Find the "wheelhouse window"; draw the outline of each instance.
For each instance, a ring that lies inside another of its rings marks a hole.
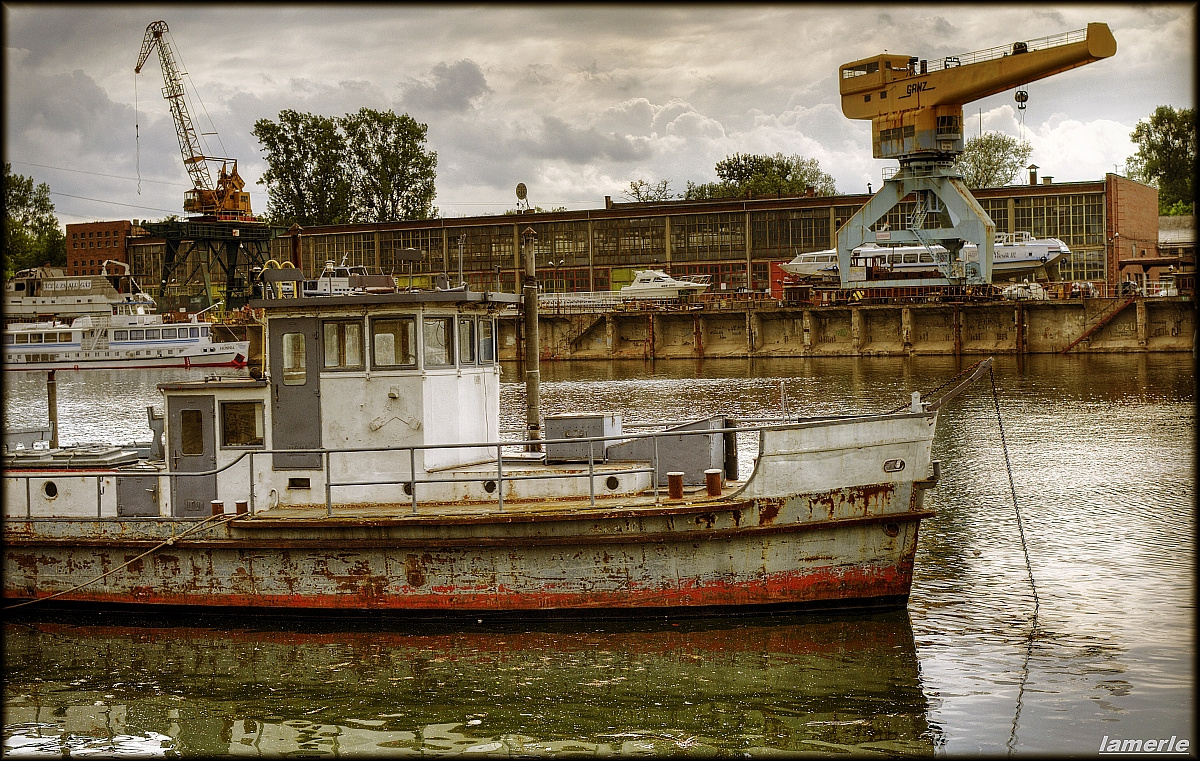
[[[458,360],[460,365],[471,365],[475,364],[475,321],[470,318],[458,318],[458,339],[459,355]]]
[[[478,325],[479,351],[479,360],[481,364],[488,365],[493,364],[495,359],[494,321],[491,318],[479,319]]]
[[[325,321],[323,325],[323,334],[324,354],[323,365],[325,369],[350,370],[364,368],[362,345],[362,324],[358,321]]]
[[[283,372],[283,385],[304,385],[306,381],[306,368],[307,358],[305,340],[305,333],[285,333],[282,337]]]
[[[423,331],[423,358],[425,367],[453,366],[454,362],[454,356],[452,352],[452,317],[426,317],[422,319]]]
[[[417,367],[416,339],[416,320],[412,317],[372,319],[372,365],[376,368]]]
[[[264,443],[263,406],[261,402],[223,402],[221,407],[222,447],[261,447]]]

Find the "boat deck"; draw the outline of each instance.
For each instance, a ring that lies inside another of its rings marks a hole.
[[[614,513],[634,515],[648,511],[658,512],[669,508],[673,513],[705,512],[719,502],[726,508],[731,504],[728,500],[744,483],[739,481],[725,483],[721,496],[708,496],[704,486],[685,486],[682,499],[669,499],[666,487],[659,488],[657,498],[651,490],[635,495],[597,496],[593,505],[587,496],[536,500],[505,500],[502,509],[497,502],[419,502],[415,510],[410,502],[398,502],[390,504],[336,504],[328,508],[323,504],[290,505],[261,510],[245,519],[246,524],[264,525],[302,521],[352,523],[363,525],[401,522],[410,523],[455,521],[472,522],[480,519],[494,521],[504,516],[507,520],[518,521],[561,518],[565,514],[588,514],[598,517]]]

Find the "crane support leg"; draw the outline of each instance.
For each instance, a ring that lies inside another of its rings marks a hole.
[[[883,187],[838,230],[839,273],[842,287],[893,287],[917,285],[974,284],[990,283],[995,225],[991,218],[974,198],[951,165],[912,163],[901,167],[895,175],[885,181]],[[863,268],[851,269],[852,250],[865,243],[932,247],[934,243],[944,246],[950,253],[946,261],[938,266],[943,277],[917,280],[867,280]],[[918,199],[917,210],[907,228],[876,232],[871,227],[910,194]],[[924,227],[925,216],[936,199],[949,218],[950,227]],[[956,256],[965,241],[977,244],[975,252],[969,252],[965,262],[960,262]]]

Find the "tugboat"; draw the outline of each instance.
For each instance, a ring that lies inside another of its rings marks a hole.
[[[930,452],[940,408],[988,369],[990,358],[972,367],[935,400],[915,395],[893,413],[790,419],[777,424],[744,426],[721,414],[653,433],[623,431],[620,416],[596,411],[545,418],[546,439],[501,439],[496,315],[518,304],[517,294],[454,290],[263,299],[250,304],[265,313],[266,346],[262,376],[162,383],[166,415],[149,410],[156,450],[148,460],[119,448],[17,450],[4,456],[3,593],[9,605],[93,605],[146,609],[199,608],[232,611],[387,613],[408,617],[704,615],[827,606],[903,606],[910,592],[920,521],[931,516],[923,499],[941,473]],[[758,454],[749,477],[738,479],[735,435],[758,437]]]

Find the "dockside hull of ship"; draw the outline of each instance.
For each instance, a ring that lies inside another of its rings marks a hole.
[[[855,487],[793,497],[660,507],[652,510],[598,509],[555,515],[533,512],[445,519],[394,519],[234,520],[162,548],[121,568],[181,530],[180,525],[158,520],[10,522],[6,539],[4,593],[10,603],[67,593],[29,608],[68,605],[233,611],[388,614],[435,618],[484,615],[587,616],[703,615],[719,611],[781,610],[814,607],[862,607],[902,605],[910,592],[919,521],[930,514],[920,506],[922,487],[910,483]]]

